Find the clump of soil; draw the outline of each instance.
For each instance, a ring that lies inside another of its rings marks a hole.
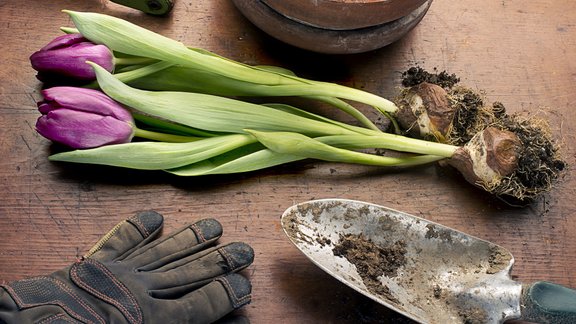
[[[482,130],[489,122],[492,118],[501,115],[500,109],[496,114],[494,109],[484,106],[484,101],[480,95],[469,89],[461,87],[457,87],[449,90],[449,101],[454,110],[454,114],[451,131],[447,137],[447,143],[460,146],[470,141],[475,134]]]
[[[485,309],[479,308],[472,308],[464,310],[463,310],[459,312],[459,314],[464,324],[482,324],[486,323],[488,316]]]
[[[498,272],[504,269],[509,265],[511,258],[509,254],[505,251],[496,246],[492,246],[490,250],[489,261],[489,267],[485,272],[489,274],[493,274]]]
[[[511,132],[517,137],[519,145],[516,151],[518,163],[513,171],[490,183],[473,183],[500,197],[523,201],[530,200],[543,193],[549,191],[561,172],[566,166],[560,155],[558,146],[553,140],[546,121],[535,118],[523,118],[518,115],[509,115],[501,102],[487,104],[483,94],[459,84],[460,80],[457,76],[444,71],[431,73],[419,67],[413,67],[403,73],[402,83],[405,88],[396,100],[400,110],[397,116],[399,124],[405,128],[407,133],[424,139],[436,141],[461,147],[469,143],[478,134],[490,127]]]
[[[406,71],[402,73],[402,85],[405,87],[411,87],[417,85],[421,83],[426,82],[439,85],[445,88],[451,88],[461,80],[454,74],[450,74],[445,71],[443,71],[436,73],[430,73],[422,68],[418,67],[411,67]],[[436,71],[436,67],[434,70]]]
[[[378,279],[382,276],[393,277],[397,275],[397,270],[405,264],[406,260],[406,243],[400,240],[387,247],[382,247],[367,239],[361,234],[341,234],[339,242],[333,247],[333,255],[346,258],[350,263],[354,264],[366,287],[372,292],[392,302],[397,303],[398,301],[391,293],[388,287],[382,284],[382,282]]]
[[[321,247],[323,247],[331,244],[331,240],[328,238],[322,236],[318,236],[316,239],[316,242],[320,244]]]

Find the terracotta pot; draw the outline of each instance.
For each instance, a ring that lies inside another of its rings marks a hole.
[[[343,30],[363,28],[378,25],[401,18],[409,14],[424,4],[427,0],[260,0],[274,10],[290,19],[315,27],[337,30]]]
[[[232,0],[238,9],[254,24],[268,34],[288,44],[315,52],[331,54],[345,54],[365,52],[385,46],[399,39],[416,26],[425,15],[433,0],[281,0]]]

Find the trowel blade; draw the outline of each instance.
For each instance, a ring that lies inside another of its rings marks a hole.
[[[423,323],[500,323],[520,316],[520,298],[523,285],[512,280],[510,274],[514,259],[510,252],[500,246],[410,214],[374,204],[344,199],[324,199],[300,203],[287,209],[282,216],[282,227],[289,238],[312,262],[340,281],[368,297],[416,321]]]

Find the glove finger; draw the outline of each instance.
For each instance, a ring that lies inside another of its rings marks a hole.
[[[212,323],[223,317],[235,309],[247,304],[251,301],[251,284],[246,278],[238,274],[230,274],[226,276],[219,278],[196,290],[177,299],[165,300],[157,300],[158,306],[153,309],[161,309],[167,314],[174,316],[173,321],[181,323]],[[149,309],[146,311],[153,311]]]
[[[134,216],[119,223],[99,240],[87,253],[84,257],[95,259],[101,261],[107,261],[112,260],[124,254],[129,252],[141,244],[144,244],[155,237],[160,231],[163,225],[163,216],[155,211],[145,211],[138,213]]]
[[[195,253],[205,248],[222,236],[222,226],[216,219],[202,219],[196,223],[186,226],[164,238],[149,244],[145,247],[135,251],[129,255],[122,258],[132,263],[134,267],[139,268],[145,267],[153,263],[158,267],[162,265]]]
[[[157,298],[173,298],[193,290],[218,277],[234,272],[238,272],[250,265],[254,259],[254,250],[248,245],[241,242],[236,242],[222,246],[216,247],[174,262],[146,274],[148,276],[147,281],[151,283],[151,289],[150,294]]]

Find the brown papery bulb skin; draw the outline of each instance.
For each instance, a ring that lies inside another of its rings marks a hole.
[[[506,176],[509,175],[517,169],[519,157],[520,153],[521,153],[522,143],[516,134],[510,131],[503,130],[493,127],[489,127],[483,131],[483,132],[487,150],[487,163],[491,168],[502,176]]]
[[[497,183],[504,177],[511,175],[517,168],[519,158],[522,150],[522,143],[516,134],[507,130],[503,130],[493,127],[488,127],[483,131],[475,135],[468,144],[458,149],[448,163],[459,170],[468,182],[475,184],[484,188],[488,188]]]
[[[423,138],[433,137],[439,142],[444,142],[446,137],[450,131],[455,112],[454,108],[450,105],[447,92],[440,86],[426,82],[424,82],[410,88],[404,92],[398,103],[399,109],[396,117],[401,127],[414,137]]]

